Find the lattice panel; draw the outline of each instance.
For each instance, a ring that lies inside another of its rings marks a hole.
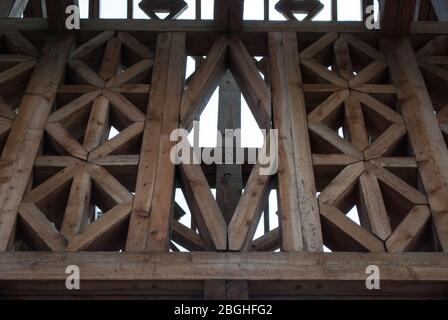
[[[66,62],[65,74],[57,91],[54,105],[46,123],[44,136],[34,166],[33,175],[19,209],[18,229],[15,250],[64,251],[179,251],[178,246],[192,251],[322,251],[322,244],[333,251],[380,252],[435,251],[437,240],[432,229],[432,220],[427,198],[419,177],[419,167],[409,140],[409,134],[385,56],[380,48],[377,36],[368,35],[361,39],[356,35],[342,33],[281,35],[299,45],[291,52],[291,43],[283,42],[280,51],[273,50],[280,34],[271,34],[268,38],[269,54],[257,59],[247,40],[236,36],[220,35],[205,52],[195,49],[196,71],[185,79],[185,63],[188,53],[188,38],[183,34],[158,33],[156,47],[151,36],[145,43],[141,35],[107,31],[89,38],[79,37]],[[261,163],[243,165],[244,190],[231,220],[226,222],[212,191],[216,168],[205,164],[172,164],[168,157],[174,142],[169,139],[171,131],[177,128],[191,129],[194,120],[198,119],[227,71],[232,74],[260,129],[279,129],[279,172],[274,176],[260,174]],[[444,77],[445,38],[438,37],[423,48],[418,55],[424,71]],[[278,194],[279,228],[265,231],[261,237],[253,239],[273,188]],[[183,191],[193,222],[192,226],[186,226],[179,221],[187,213],[173,200],[176,187]],[[2,117],[11,121],[16,99],[17,94],[9,92],[2,102]],[[7,76],[18,58],[21,68],[35,60],[15,55],[0,59]],[[441,91],[430,92],[442,120],[447,102]],[[302,189],[296,177],[307,163],[312,182]],[[299,221],[295,213],[316,210],[317,221]],[[311,149],[302,154],[290,150],[308,144]],[[299,104],[303,107],[303,117],[295,113]],[[359,224],[350,218],[354,211],[358,215]],[[295,100],[289,97],[289,89],[296,93]],[[278,86],[283,80],[289,88]],[[291,78],[291,73],[298,75],[297,81]],[[289,188],[298,188],[297,195]],[[25,70],[16,77],[24,77]]]
[[[104,32],[86,41],[79,41],[68,58],[65,77],[58,90],[54,108],[47,121],[44,138],[35,164],[31,190],[24,199],[19,211],[19,245],[16,250],[84,251],[88,250],[109,251],[124,250],[135,185],[147,105],[153,61],[153,50],[127,33]]]
[[[346,251],[399,252],[417,250],[432,250],[431,230],[429,226],[430,214],[426,197],[419,181],[416,161],[408,141],[406,126],[400,113],[400,109],[388,71],[388,66],[384,55],[379,51],[375,40],[362,41],[354,35],[329,33],[308,46],[300,54],[307,98],[308,120],[315,172],[325,245],[334,251]],[[359,225],[346,216],[351,211],[359,216]]]

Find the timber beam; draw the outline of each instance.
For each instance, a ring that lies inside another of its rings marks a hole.
[[[276,297],[321,296],[385,297],[404,296],[400,286],[405,285],[408,297],[432,297],[445,298],[448,287],[448,256],[441,254],[375,254],[341,253],[326,254],[312,253],[193,253],[159,254],[105,253],[2,253],[0,257],[0,295],[30,296],[44,292],[49,295],[103,296],[122,296],[125,288],[128,296],[160,297],[201,298],[205,280],[249,280],[249,293],[251,297]],[[74,293],[66,290],[65,283],[67,275],[65,271],[68,265],[76,265],[80,268],[81,282],[81,290]],[[381,290],[367,290],[365,286],[366,276],[366,268],[370,265],[379,266],[381,273]]]

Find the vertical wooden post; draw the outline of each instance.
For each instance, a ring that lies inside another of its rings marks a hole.
[[[306,112],[301,78],[297,36],[295,33],[270,33],[268,37],[271,68],[274,128],[279,130],[278,148],[279,153],[278,189],[280,220],[282,239],[282,250],[287,251],[306,251],[319,252],[323,250],[323,244],[318,204],[316,198],[316,194]]]
[[[133,17],[134,5],[133,0],[128,0],[127,3],[127,17],[128,19],[132,19]]]
[[[420,174],[431,208],[435,228],[442,250],[448,253],[448,151],[443,137],[428,93],[413,50],[408,37],[382,37],[382,44],[386,52],[392,78],[398,90],[398,99],[401,106],[401,110],[408,132],[410,141],[414,151]]]
[[[228,151],[235,155],[234,150],[241,147],[241,145],[236,145],[237,142],[234,138],[233,150],[229,150],[225,143],[225,129],[241,129],[241,93],[231,73],[227,71],[221,82],[219,89],[219,94],[218,129],[221,133],[222,137],[224,156]],[[217,165],[216,186],[216,199],[226,222],[229,224],[232,218],[242,193],[242,172],[241,165],[227,164]]]
[[[48,40],[44,50],[44,54],[40,59],[32,75],[19,108],[19,112],[3,151],[0,164],[0,251],[5,251],[10,248],[14,240],[18,209],[31,176],[34,162],[43,135],[46,122],[52,108],[56,93],[64,71],[67,56],[74,42],[72,37],[62,36],[58,37],[52,37]]]
[[[147,251],[162,252],[169,250],[170,227],[171,216],[173,207],[175,167],[170,158],[170,152],[175,143],[170,141],[170,133],[179,127],[179,121],[181,98],[184,87],[186,58],[185,45],[186,33],[160,33],[158,37],[147,116],[144,133],[135,196],[127,241],[126,250],[133,252],[143,252]]]
[[[224,158],[229,151],[233,154],[236,149],[241,147],[233,137],[233,150],[230,150],[226,143],[225,129],[241,129],[241,93],[234,78],[231,73],[227,71],[221,82],[219,89],[218,122],[218,129],[222,133],[223,151]],[[217,201],[225,220],[229,224],[233,216],[240,199],[242,192],[242,170],[241,165],[231,164],[217,165],[216,184],[216,197]],[[248,299],[247,281],[230,281],[226,283],[226,299],[235,300]]]
[[[100,0],[89,0],[89,18],[99,18],[100,14]]]

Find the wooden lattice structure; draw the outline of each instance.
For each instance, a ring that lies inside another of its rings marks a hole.
[[[311,22],[320,5],[308,0],[310,11],[304,21],[243,21],[242,1],[216,0],[214,21],[175,21],[176,13],[163,20],[99,20],[98,1],[90,0],[90,19],[82,21],[80,30],[68,32],[61,30],[63,16],[59,1],[6,1],[0,3],[0,233],[0,295],[4,297],[149,297],[217,299],[325,297],[448,297],[448,282],[448,67],[448,8],[446,1],[423,1],[393,0],[381,1],[382,17],[381,30],[367,30],[363,22],[336,22]],[[177,128],[190,129],[219,85],[219,128],[239,128],[241,92],[261,129],[278,129],[278,173],[272,176],[260,175],[260,163],[239,165],[173,164],[169,157],[171,148],[170,133]],[[266,215],[266,203],[272,190],[277,191],[279,226],[254,239],[256,228]],[[80,266],[82,290],[69,292],[65,286],[67,265]],[[381,290],[366,290],[365,283],[368,265],[377,265],[381,271]],[[182,189],[192,217],[191,227],[178,222],[185,212],[174,200],[175,189]],[[187,56],[195,58],[197,70],[189,77],[184,76]],[[359,214],[359,226],[346,216],[354,206]],[[291,1],[280,1],[283,12],[292,6]],[[110,138],[111,128],[119,133]],[[372,2],[362,0],[363,8]],[[190,252],[178,252],[180,246]],[[333,252],[323,252],[324,245]]]

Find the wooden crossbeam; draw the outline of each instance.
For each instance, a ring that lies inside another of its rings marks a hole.
[[[273,280],[298,281],[360,281],[365,292],[366,266],[376,265],[380,268],[383,282],[392,281],[422,283],[426,281],[436,281],[447,286],[448,276],[448,258],[443,254],[431,253],[399,254],[401,255],[382,253],[369,254],[357,253],[335,253],[331,254],[313,253],[195,253],[169,254],[96,253],[5,253],[0,256],[0,281],[20,282],[25,280],[58,281],[65,282],[67,276],[65,272],[67,265],[78,265],[83,272],[83,281],[102,281],[123,279],[138,281],[164,281],[226,280],[238,280],[261,281]]]

